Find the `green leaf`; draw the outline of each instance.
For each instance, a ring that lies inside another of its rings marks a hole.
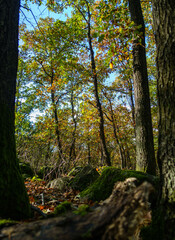
[[[100,34],[98,41],[99,43],[103,41],[105,37],[105,35],[103,33],[101,36]]]

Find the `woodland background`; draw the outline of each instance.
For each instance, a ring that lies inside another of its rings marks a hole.
[[[117,177],[121,174],[121,180],[134,175],[149,181],[137,186],[135,179],[128,179],[115,185],[113,193],[100,209],[105,212],[104,216],[98,214],[98,208],[83,219],[83,226],[81,217],[76,217],[72,220],[76,227],[82,226],[81,240],[84,228],[93,235],[87,235],[91,239],[98,234],[99,239],[103,239],[123,234],[123,239],[126,239],[126,225],[132,232],[127,231],[128,237],[133,236],[133,231],[145,214],[148,210],[148,201],[151,200],[151,208],[153,215],[152,222],[146,233],[149,239],[175,239],[174,227],[175,221],[174,205],[175,201],[175,69],[175,31],[174,27],[175,9],[173,0],[152,0],[152,6],[150,2],[137,0],[119,1],[68,0],[46,1],[39,0],[33,1],[7,0],[0,0],[0,48],[1,52],[0,77],[0,211],[0,218],[19,220],[30,219],[33,206],[31,206],[21,173],[21,162],[30,163],[36,175],[42,169],[57,173],[55,177],[64,177],[73,166],[92,166],[97,176],[100,167],[108,166],[89,189],[94,189],[94,183],[99,188],[105,179],[105,188],[99,193],[105,193],[108,186],[119,180],[111,174],[115,172]],[[9,233],[0,232],[1,236],[6,239],[12,234],[18,238],[25,233],[37,238],[38,234],[42,234],[44,240],[45,233],[49,234],[50,229],[42,227],[47,223],[51,224],[52,237],[57,239],[60,234],[57,225],[58,218],[53,218],[45,221],[39,221],[36,229],[36,222],[26,225],[22,223],[19,232],[16,226]],[[45,17],[37,20],[30,8],[30,2],[41,5],[58,14],[67,13],[66,18],[57,18]],[[149,179],[156,180],[151,182],[155,187],[155,199],[149,199],[149,195],[153,189]],[[94,230],[100,226],[96,222],[100,223],[104,220],[100,233]],[[107,218],[109,209],[113,214],[111,220]],[[32,13],[32,20],[27,17],[26,12]],[[59,230],[72,234],[65,227]],[[19,9],[22,17],[19,25]],[[36,188],[45,190],[45,185]],[[28,188],[34,188],[29,183]],[[20,39],[18,49],[18,35]],[[35,24],[31,24],[34,18]]]
[[[100,121],[94,90],[92,75],[91,56],[88,39],[88,24],[90,24],[91,38],[98,81],[98,93],[104,120],[104,132],[107,148],[110,155],[110,165],[125,169],[135,169],[136,163],[135,114],[135,106],[133,80],[133,62],[132,47],[133,39],[139,36],[139,30],[131,20],[127,1],[119,1],[115,4],[112,0],[107,4],[103,1],[99,1],[89,4],[89,10],[85,2],[81,3],[65,1],[62,5],[53,1],[47,1],[46,6],[51,11],[61,12],[64,8],[69,10],[64,21],[60,18],[59,13],[57,19],[49,17],[41,18],[37,21],[37,16],[28,17],[26,11],[30,12],[28,4],[22,3],[21,12],[20,39],[16,102],[16,127],[17,153],[20,161],[28,162],[37,170],[42,166],[57,166],[63,173],[74,166],[88,164],[96,167],[106,165],[102,142],[98,125]],[[145,30],[148,72],[154,137],[154,147],[156,152],[158,144],[156,81],[155,50],[155,43],[152,25],[151,2],[141,2],[145,23]],[[33,121],[32,112],[41,114],[36,115]],[[92,18],[88,20],[88,10]]]

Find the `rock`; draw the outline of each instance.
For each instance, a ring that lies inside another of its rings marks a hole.
[[[69,183],[71,178],[69,177],[60,177],[58,178],[57,178],[49,182],[47,185],[48,188],[55,188],[59,190],[60,191],[65,191],[68,186]]]
[[[80,172],[76,174],[74,178],[72,179],[70,183],[70,187],[75,190],[79,190],[81,191],[88,187],[91,184],[100,176],[98,172],[97,172],[95,168],[94,168],[89,165],[88,165],[84,167],[83,167]]]
[[[152,183],[156,190],[157,188],[158,190],[159,178],[142,172],[129,170],[124,170],[118,169],[114,167],[106,167],[102,172],[102,173],[99,178],[97,178],[95,182],[86,189],[80,193],[80,197],[89,199],[90,200],[97,201],[104,200],[109,197],[116,182],[120,181],[124,181],[126,179],[130,177],[135,177],[138,181],[138,185],[139,185],[145,181]]]
[[[31,177],[31,179],[34,175],[34,172],[29,163],[21,162],[19,162],[20,169],[22,174],[24,178]]]

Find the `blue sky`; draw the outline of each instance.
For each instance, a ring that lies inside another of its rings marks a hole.
[[[26,23],[28,28],[31,29],[33,29],[33,26],[36,26],[36,21],[38,21],[40,17],[41,18],[50,17],[61,20],[66,20],[66,18],[65,13],[61,14],[59,14],[49,11],[45,5],[38,6],[37,4],[33,4],[29,2],[28,5],[31,10],[32,11],[27,11],[24,7],[23,9],[24,4],[24,0],[22,0],[21,3],[20,19],[20,23]],[[70,10],[67,10],[66,13],[69,14],[70,12]]]
[[[60,14],[54,13],[48,10],[46,6],[43,5],[39,6],[37,4],[33,4],[29,2],[28,5],[31,10],[32,11],[27,11],[25,8],[21,7],[20,16],[20,24],[25,23],[27,26],[27,28],[32,30],[37,24],[36,23],[39,19],[40,18],[51,17],[55,19],[58,19],[63,21],[67,19],[66,18],[65,14],[70,14],[70,10],[65,11],[65,13],[62,14]],[[38,115],[42,115],[42,113],[37,110],[35,110],[31,115],[31,121],[35,122],[36,116]],[[110,76],[109,80],[108,78],[108,84],[109,84],[115,80],[116,75],[117,74],[113,73]],[[23,6],[24,0],[21,0],[21,6]]]

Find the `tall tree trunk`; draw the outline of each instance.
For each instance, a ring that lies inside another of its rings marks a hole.
[[[72,140],[70,148],[69,159],[69,161],[75,160],[76,158],[76,153],[75,149],[76,137],[77,121],[76,117],[75,116],[74,98],[74,94],[73,87],[72,85],[71,94],[71,103],[72,117],[73,125],[74,123],[74,128],[72,134]]]
[[[91,30],[91,16],[89,8],[89,5],[88,8],[88,37],[90,53],[91,58],[92,76],[94,84],[94,93],[96,101],[96,104],[98,111],[100,122],[100,127],[99,125],[100,131],[100,136],[102,147],[103,153],[105,160],[106,164],[109,166],[111,166],[110,154],[109,154],[106,143],[104,128],[104,119],[103,112],[99,96],[98,89],[98,81],[97,77],[96,66],[95,62],[94,53],[92,45]]]
[[[135,102],[136,134],[136,170],[144,171],[151,174],[156,175],[156,165],[154,149],[153,135],[151,114],[150,105],[149,89],[148,82],[147,65],[146,61],[145,40],[145,28],[140,1],[141,0],[129,0],[129,10],[130,8],[131,19],[134,23],[138,33],[133,42],[133,66],[134,74],[133,72],[134,84]]]
[[[175,197],[175,5],[174,1],[170,0],[153,0],[153,11],[154,29],[157,48],[157,63],[158,79],[157,83],[158,91],[159,120],[158,155],[158,162],[160,169],[162,188],[162,202],[164,203],[166,214],[165,213],[166,221],[165,227],[166,233],[165,239],[175,239],[175,233],[174,229],[175,221],[175,211],[174,207]]]
[[[134,102],[133,89],[133,84],[130,78],[128,83],[129,87],[129,93],[130,103],[131,109],[132,117],[134,128],[134,135],[135,133],[135,106]]]
[[[16,157],[15,134],[14,119],[15,121],[15,101],[16,81],[18,58],[18,32],[19,10],[20,0],[0,0],[0,71],[0,217],[6,218],[19,219],[25,218],[29,217],[30,213],[30,209],[28,197],[26,191],[24,184],[19,168],[19,164]]]
[[[53,86],[54,76],[53,70],[52,69],[51,84],[51,97],[53,110],[53,114],[55,121],[55,131],[57,140],[58,152],[59,156],[59,160],[58,164],[60,164],[62,159],[62,146],[60,137],[60,133],[59,126],[58,117],[56,105],[55,100],[55,91]]]
[[[87,145],[88,149],[88,164],[91,165],[91,148],[89,140],[88,141]]]

